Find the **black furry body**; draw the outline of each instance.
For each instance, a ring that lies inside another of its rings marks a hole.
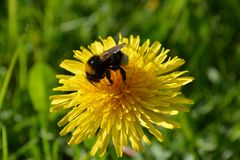
[[[106,76],[110,84],[113,84],[113,81],[111,79],[110,69],[111,70],[115,71],[119,70],[122,76],[123,81],[125,82],[126,80],[126,73],[124,69],[121,66],[124,60],[127,60],[127,56],[119,50],[126,44],[123,45],[123,43],[121,46],[119,45],[112,48],[106,52],[101,55],[95,55],[90,58],[87,62],[87,64],[90,69],[90,71],[86,71],[86,78],[91,82],[98,82]]]

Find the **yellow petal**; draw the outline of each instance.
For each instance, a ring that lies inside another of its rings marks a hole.
[[[61,67],[69,71],[74,74],[82,74],[86,73],[84,71],[84,67],[83,63],[77,61],[71,60],[64,60],[60,65]]]

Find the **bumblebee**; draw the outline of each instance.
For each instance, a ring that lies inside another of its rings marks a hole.
[[[93,84],[93,82],[98,82],[105,77],[107,78],[111,86],[113,83],[111,76],[110,70],[115,71],[119,70],[121,74],[123,82],[127,81],[126,80],[126,73],[124,69],[120,66],[127,65],[128,61],[128,56],[121,51],[121,50],[125,45],[125,43],[117,45],[115,47],[111,48],[100,55],[93,55],[87,62],[85,66],[85,71],[87,80]]]

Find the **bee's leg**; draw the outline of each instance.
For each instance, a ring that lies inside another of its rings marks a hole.
[[[113,83],[113,81],[111,79],[111,75],[110,70],[107,69],[105,73],[106,73],[106,77],[108,80],[111,86]]]
[[[92,82],[90,82],[92,85],[96,87],[96,85]]]
[[[119,68],[120,72],[124,83],[126,82],[126,73],[124,69],[120,67]]]
[[[112,66],[110,69],[115,71],[120,70],[120,73],[122,77],[123,82],[125,83],[126,81],[126,73],[124,69],[122,67]]]
[[[114,71],[116,71],[121,68],[117,66],[111,66],[110,69]]]

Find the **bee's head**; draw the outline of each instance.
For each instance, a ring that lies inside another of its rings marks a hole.
[[[95,74],[96,70],[99,66],[100,62],[100,57],[95,55],[96,56],[92,56],[87,62],[85,66],[85,71],[86,73],[91,75]]]
[[[95,55],[91,57],[87,62],[88,65],[95,69],[98,67],[101,61],[100,60],[100,56]]]

